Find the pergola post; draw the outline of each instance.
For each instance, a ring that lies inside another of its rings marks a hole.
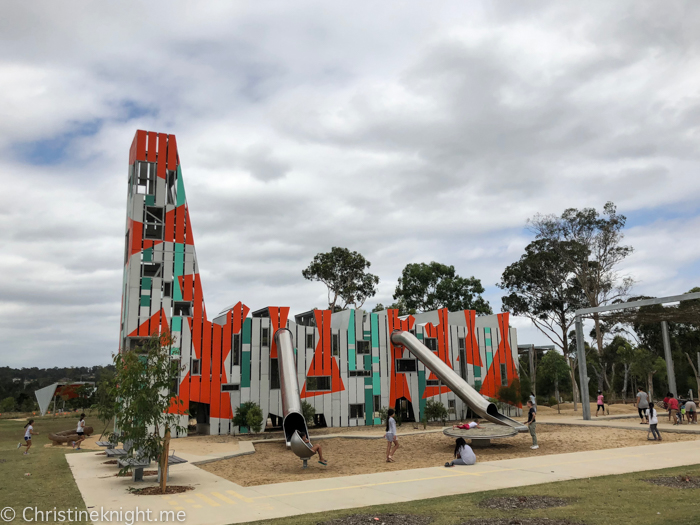
[[[587,366],[583,330],[583,324],[581,316],[577,315],[575,319],[576,342],[577,350],[579,373],[579,378],[583,420],[591,420],[591,415],[589,395],[589,388],[588,384],[589,380],[587,374]]]
[[[671,350],[670,340],[667,321],[661,321],[663,345],[666,363],[669,391],[674,394],[674,397],[678,398],[678,395],[675,378],[674,365]]]

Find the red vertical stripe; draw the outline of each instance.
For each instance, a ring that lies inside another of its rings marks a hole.
[[[201,389],[201,402],[206,403],[210,403],[210,388],[211,360],[212,338],[212,322],[205,320],[202,323],[203,340],[202,341],[202,366]]]
[[[222,327],[217,324],[212,324],[213,337],[212,338],[212,352],[211,375],[210,413],[212,417],[220,417],[220,395],[222,355]]]
[[[177,147],[175,135],[168,135],[167,161],[167,169],[172,171],[176,170],[177,166]]]
[[[141,161],[146,161],[146,147],[147,133],[142,130],[137,130],[136,137],[136,160]]]
[[[153,132],[148,132],[147,155],[147,162],[156,162],[157,148],[156,144],[157,138],[157,133]]]
[[[165,221],[165,231],[164,242],[175,242],[175,210],[171,210],[166,212]]]
[[[175,242],[180,243],[184,243],[185,218],[186,204],[176,208],[176,231]]]
[[[165,179],[166,175],[167,159],[167,134],[158,134],[158,144],[157,167],[157,177]]]

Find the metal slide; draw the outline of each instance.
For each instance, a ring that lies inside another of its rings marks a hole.
[[[305,461],[312,455],[309,447],[301,438],[300,434],[308,435],[308,429],[302,413],[299,384],[298,383],[292,334],[289,329],[284,328],[276,331],[274,335],[277,346],[280,381],[283,416],[283,427],[286,445],[291,450],[299,457]]]
[[[527,427],[523,424],[499,413],[496,405],[487,400],[466,382],[463,378],[425,346],[410,332],[396,330],[391,335],[391,343],[404,346],[430,370],[465,403],[477,414],[483,418],[494,423],[509,426],[515,428],[520,432],[527,432]]]

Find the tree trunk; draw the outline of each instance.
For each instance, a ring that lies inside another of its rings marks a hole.
[[[169,426],[165,433],[164,444],[161,459],[161,476],[160,485],[161,493],[164,494],[166,493],[166,489],[168,468],[169,444],[171,435]]]
[[[622,391],[623,403],[626,404],[626,400],[627,388],[629,373],[630,368],[630,364],[626,363],[623,364],[624,369],[624,373],[623,386]]]
[[[573,392],[573,399],[574,411],[577,411],[577,404],[580,393],[579,394],[578,385],[576,379],[574,360],[570,359],[569,361]]]
[[[650,401],[652,398],[653,400],[653,376],[654,372],[649,370],[647,380],[647,387]]]
[[[560,402],[559,404],[560,395],[558,387],[558,375],[555,375],[555,397],[556,395],[558,413],[560,414]]]
[[[700,376],[698,370],[695,366],[692,360],[687,352],[685,352],[685,354],[691,367],[692,367],[695,377],[697,385],[697,389],[698,389],[696,392],[700,398]]]

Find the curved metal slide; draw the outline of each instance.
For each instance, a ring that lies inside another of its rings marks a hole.
[[[523,424],[499,413],[498,409],[495,404],[490,402],[481,395],[450,367],[425,346],[410,332],[396,330],[391,335],[392,344],[404,346],[430,370],[465,403],[477,414],[483,418],[494,423],[512,427],[521,432],[527,432],[527,427]]]
[[[303,415],[296,366],[292,334],[290,330],[285,327],[276,331],[274,335],[277,346],[283,416],[283,424],[286,446],[305,462],[312,455],[309,446],[301,438],[302,434],[308,436],[308,429]]]

